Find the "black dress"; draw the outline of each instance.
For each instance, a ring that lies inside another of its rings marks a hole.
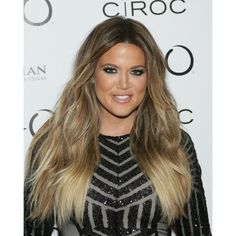
[[[145,176],[130,152],[129,145],[129,135],[125,135],[116,137],[100,135],[99,138],[101,157],[101,161],[92,178],[87,194],[83,222],[82,226],[72,219],[60,229],[54,228],[53,220],[49,220],[42,223],[25,221],[25,236],[31,235],[38,236],[51,236],[53,230],[61,236],[82,236],[80,235],[91,236],[96,235],[107,236],[171,236],[171,230],[166,224],[160,221],[161,217],[161,211],[159,202],[151,183]],[[192,191],[190,200],[186,205],[186,217],[182,217],[175,222],[174,229],[177,236],[209,236],[211,235],[204,192],[201,179],[201,170],[197,158],[193,143],[190,137],[187,133],[183,132],[182,144],[188,154],[192,178]],[[26,216],[27,214],[27,205],[26,207]]]

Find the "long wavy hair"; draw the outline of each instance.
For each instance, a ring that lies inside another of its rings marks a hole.
[[[98,59],[107,51],[118,43],[125,42],[136,45],[142,49],[145,55],[147,75],[147,91],[144,99],[138,108],[137,115],[130,134],[130,144],[131,150],[144,173],[151,181],[159,199],[162,211],[163,220],[170,224],[178,217],[184,213],[184,206],[188,199],[191,191],[191,180],[188,159],[181,146],[181,133],[179,117],[175,102],[167,87],[165,79],[166,66],[164,58],[154,39],[146,27],[138,21],[121,17],[115,17],[104,21],[96,26],[89,34],[78,51],[71,80],[67,83],[55,107],[55,112],[39,130],[34,137],[27,153],[25,185],[29,195],[30,217],[42,219],[53,216],[59,226],[74,216],[78,222],[82,222],[87,189],[94,171],[99,164],[100,156],[98,139],[99,131],[99,104],[95,92],[94,73]]]

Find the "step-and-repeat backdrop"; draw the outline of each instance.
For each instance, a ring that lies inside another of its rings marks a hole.
[[[24,0],[25,37],[24,79],[25,89],[25,118],[24,122],[25,142],[26,151],[33,136],[37,130],[49,116],[64,86],[71,76],[72,68],[76,53],[82,42],[93,27],[103,20],[113,16],[121,15],[141,21],[151,32],[165,55],[168,67],[167,79],[170,88],[177,101],[180,118],[184,129],[188,131],[194,141],[200,163],[202,167],[203,178],[209,213],[210,221],[212,210],[212,151],[211,88],[211,1],[199,0],[147,0],[143,1],[123,0],[88,0],[84,1],[72,0],[61,1],[53,0]]]

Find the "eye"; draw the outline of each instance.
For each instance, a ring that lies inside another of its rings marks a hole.
[[[144,74],[145,73],[144,69],[135,69],[131,71],[131,74],[135,76],[140,76]]]
[[[116,68],[109,66],[107,66],[103,68],[103,70],[104,72],[109,74],[113,74],[117,72]]]

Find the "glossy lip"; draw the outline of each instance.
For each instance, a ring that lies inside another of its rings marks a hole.
[[[126,94],[124,95],[112,95],[113,100],[114,100],[119,103],[126,103],[130,102],[130,101],[132,97],[132,95],[128,95]]]

